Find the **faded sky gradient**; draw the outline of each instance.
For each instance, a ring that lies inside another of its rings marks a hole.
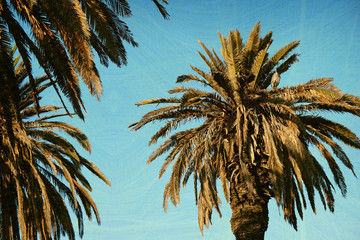
[[[104,95],[99,103],[83,87],[84,99],[88,114],[84,123],[76,119],[70,122],[77,126],[86,133],[92,143],[92,153],[89,158],[101,169],[112,182],[112,187],[107,186],[94,177],[89,176],[94,189],[92,193],[101,215],[102,225],[98,227],[95,221],[89,222],[85,219],[85,233],[83,239],[88,240],[111,239],[118,240],[182,240],[186,239],[223,240],[234,239],[229,223],[231,211],[222,194],[222,219],[214,210],[211,227],[204,230],[204,238],[200,233],[197,221],[197,207],[194,200],[192,181],[181,193],[180,205],[175,208],[170,203],[166,214],[162,207],[164,186],[169,178],[169,172],[158,181],[158,172],[163,162],[159,159],[148,166],[144,164],[155,147],[148,147],[148,141],[159,125],[150,124],[139,132],[129,132],[128,125],[139,120],[152,107],[136,107],[134,103],[145,99],[169,96],[166,91],[174,87],[177,76],[192,73],[189,64],[208,70],[197,53],[201,48],[198,42],[199,38],[208,47],[213,47],[220,54],[220,43],[217,32],[227,35],[231,29],[239,29],[245,40],[256,22],[262,21],[261,37],[272,29],[274,41],[270,49],[272,53],[293,40],[302,40],[296,51],[301,54],[299,61],[286,73],[282,75],[281,86],[303,83],[313,78],[334,77],[334,83],[344,91],[351,94],[360,95],[360,18],[360,0],[343,1],[335,0],[325,1],[225,0],[199,0],[195,1],[177,0],[170,0],[167,9],[171,16],[169,21],[164,21],[151,0],[129,0],[134,15],[126,21],[140,46],[136,48],[127,45],[128,55],[128,65],[119,69],[114,64],[107,68],[99,65],[100,74],[104,87]],[[340,191],[336,189],[335,213],[325,212],[319,199],[316,200],[318,211],[315,216],[309,207],[305,212],[303,222],[299,218],[298,233],[285,221],[274,200],[270,201],[270,224],[265,236],[266,240],[295,239],[317,240],[358,239],[360,235],[360,179],[355,178],[349,169],[342,168],[348,184],[348,193],[346,199],[342,197]],[[360,119],[355,119],[345,115],[337,120],[349,127],[360,136]],[[353,162],[356,174],[360,177],[360,151],[345,148]]]

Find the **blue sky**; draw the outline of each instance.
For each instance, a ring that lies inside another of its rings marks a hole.
[[[128,126],[152,108],[148,107],[136,108],[135,103],[141,100],[168,96],[167,91],[174,87],[177,76],[192,73],[189,64],[208,70],[197,53],[202,47],[198,44],[199,38],[207,47],[213,47],[219,54],[220,46],[217,31],[225,35],[232,29],[239,29],[245,40],[255,23],[262,20],[262,36],[272,29],[274,41],[270,50],[271,53],[293,40],[302,40],[297,52],[301,54],[300,59],[282,78],[281,86],[303,83],[313,78],[326,77],[334,77],[334,83],[345,92],[360,96],[359,70],[360,66],[360,2],[356,0],[352,1],[322,1],[228,0],[224,1],[208,0],[189,1],[183,0],[170,0],[167,9],[171,16],[169,21],[164,21],[150,0],[131,0],[130,4],[134,15],[126,20],[140,46],[136,48],[128,47],[128,65],[121,68],[111,65],[108,69],[99,65],[100,72],[104,87],[104,94],[100,103],[83,88],[84,99],[88,114],[84,123],[76,119],[70,121],[86,133],[92,143],[92,153],[89,157],[107,176],[112,181],[112,188],[89,175],[94,189],[92,195],[101,214],[102,223],[99,227],[95,221],[90,222],[86,221],[84,239],[89,240],[108,239],[141,240],[214,239],[221,240],[234,239],[229,223],[231,211],[222,194],[222,219],[214,212],[211,227],[204,230],[204,238],[199,232],[197,220],[197,208],[195,204],[192,183],[181,192],[180,206],[174,207],[170,204],[167,213],[162,210],[163,190],[169,177],[169,173],[158,179],[158,172],[162,163],[162,158],[149,165],[144,164],[155,147],[148,147],[148,142],[158,125],[150,125],[137,132],[129,132]],[[317,205],[318,211],[315,216],[310,209],[305,210],[304,221],[299,221],[297,232],[284,220],[274,201],[270,201],[270,224],[265,236],[266,240],[289,239],[357,239],[360,234],[360,180],[354,177],[349,170],[343,168],[348,186],[348,193],[345,200],[337,189],[334,214],[324,210],[318,198]],[[349,116],[337,117],[332,117],[348,126],[360,136],[359,124],[360,119],[349,118]],[[360,153],[346,147],[348,153],[354,164],[356,174],[360,177]]]

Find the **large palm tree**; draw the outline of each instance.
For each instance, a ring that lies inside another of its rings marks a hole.
[[[238,30],[230,32],[228,39],[220,34],[222,60],[215,52],[208,49],[200,42],[207,56],[200,55],[210,69],[207,73],[195,67],[191,67],[200,77],[191,74],[179,76],[176,82],[181,83],[195,81],[205,87],[194,88],[181,86],[168,91],[176,97],[145,100],[137,105],[158,104],[169,104],[144,114],[141,120],[131,125],[132,130],[138,130],[150,122],[165,121],[165,125],[156,132],[151,139],[150,144],[154,144],[160,139],[172,133],[149,157],[148,163],[169,152],[160,171],[160,178],[169,166],[173,164],[171,176],[164,190],[164,207],[166,211],[169,197],[174,205],[179,204],[179,197],[181,181],[185,187],[191,174],[194,178],[195,197],[198,208],[198,223],[202,233],[204,224],[208,228],[213,208],[221,215],[216,180],[220,178],[225,196],[232,208],[231,226],[236,239],[263,239],[268,226],[268,203],[270,198],[275,198],[278,205],[283,211],[284,217],[296,230],[297,218],[295,208],[300,217],[303,217],[302,209],[309,202],[314,212],[316,211],[314,198],[316,191],[326,209],[334,210],[333,186],[322,166],[327,163],[342,194],[346,195],[346,186],[344,178],[335,157],[349,169],[354,170],[351,163],[338,141],[360,150],[360,141],[355,134],[346,127],[321,115],[326,112],[347,113],[360,117],[360,98],[355,96],[343,93],[331,83],[331,78],[316,79],[291,87],[276,88],[282,73],[287,71],[291,65],[297,61],[298,54],[290,54],[299,45],[299,41],[294,41],[283,47],[270,57],[267,52],[272,42],[272,31],[260,38],[260,23],[255,25],[244,45]],[[188,129],[180,126],[194,120],[201,120],[201,125]],[[322,155],[324,159],[317,159],[310,150],[313,145]]]
[[[126,53],[123,41],[127,42],[133,46],[137,46],[132,34],[127,25],[122,19],[131,16],[130,6],[126,0],[103,0],[99,1],[91,0],[25,0],[21,1],[11,0],[0,0],[0,34],[12,39],[17,45],[28,75],[36,108],[40,107],[36,99],[36,90],[33,76],[31,55],[34,55],[40,65],[48,76],[52,76],[51,81],[56,82],[52,85],[61,99],[60,90],[68,98],[79,117],[83,118],[83,112],[84,108],[79,87],[79,76],[84,81],[91,93],[99,98],[102,93],[102,87],[98,71],[94,62],[93,51],[97,53],[102,64],[108,66],[109,60],[119,66],[126,64]],[[164,7],[157,0],[153,0],[165,19],[169,16]],[[167,4],[166,0],[161,1]]]
[[[28,73],[25,66],[25,62],[18,63],[19,58],[12,59],[14,51],[8,49],[0,48],[1,62],[5,63],[10,59],[11,66],[7,65],[8,69],[1,65],[0,78],[2,91],[11,93],[11,97],[7,99],[1,94],[0,115],[0,239],[60,239],[64,234],[70,239],[75,239],[75,234],[69,208],[73,211],[78,221],[79,235],[83,236],[83,210],[90,220],[93,213],[100,224],[100,217],[96,206],[89,193],[91,186],[82,171],[82,166],[110,185],[109,181],[95,165],[80,155],[70,140],[78,142],[80,146],[90,153],[90,144],[86,136],[78,129],[61,121],[60,117],[68,114],[57,113],[62,107],[50,106],[42,106],[36,111],[32,96],[32,91],[28,78]],[[39,94],[54,83],[45,75],[39,78],[34,78],[33,84]],[[37,117],[37,112],[43,116],[41,118]],[[37,101],[41,101],[39,95],[37,95]],[[11,119],[4,117],[10,115]]]

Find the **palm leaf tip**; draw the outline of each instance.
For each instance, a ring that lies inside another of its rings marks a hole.
[[[169,20],[170,16],[170,15],[167,11],[165,7],[161,4],[160,4],[158,0],[153,0],[154,3],[163,17],[164,19]],[[167,4],[169,3],[165,0],[162,0],[163,3]]]

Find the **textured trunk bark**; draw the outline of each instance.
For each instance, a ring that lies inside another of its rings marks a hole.
[[[0,232],[1,239],[11,240],[12,239],[11,230],[10,213],[8,212],[10,211],[9,200],[7,199],[8,195],[7,192],[8,192],[4,185],[3,178],[0,179],[0,184],[1,184],[0,188],[2,192],[1,196],[1,234]]]
[[[254,199],[250,196],[250,193],[243,179],[239,179],[239,180],[236,184],[235,180],[230,182],[230,203],[232,211],[232,216],[230,221],[232,230],[237,240],[263,240],[265,232],[268,226],[268,205],[269,197],[265,195],[260,193],[255,194]],[[255,184],[255,189],[259,190]]]

